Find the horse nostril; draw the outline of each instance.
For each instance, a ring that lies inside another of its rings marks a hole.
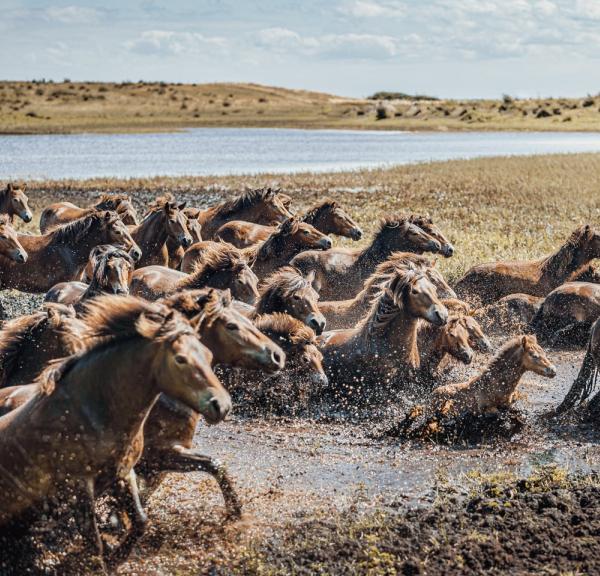
[[[271,356],[271,358],[274,364],[278,366],[283,366],[283,359],[281,354],[277,351],[272,351]]]
[[[212,408],[217,414],[221,414],[221,407],[218,399],[214,397],[209,401],[209,403]]]

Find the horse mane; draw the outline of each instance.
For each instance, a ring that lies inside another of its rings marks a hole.
[[[279,192],[279,189],[269,188],[256,189],[247,191],[232,199],[224,202],[216,207],[214,215],[216,217],[226,217],[239,211],[253,207],[259,204],[269,197],[273,196]]]
[[[180,287],[185,288],[186,286],[197,285],[202,282],[206,281],[213,275],[218,272],[226,271],[235,272],[247,266],[247,264],[240,250],[226,243],[214,243],[214,245],[209,245],[201,254],[200,258],[194,262],[191,273],[181,281]]]
[[[578,251],[585,243],[589,236],[592,228],[588,225],[581,225],[574,230],[564,244],[557,251],[546,258],[543,262],[541,268],[542,273],[555,275],[567,272],[572,265]]]
[[[115,211],[120,205],[122,203],[130,200],[128,196],[124,194],[103,194],[94,205],[93,208],[100,210],[111,210]]]
[[[325,199],[315,205],[306,212],[302,218],[303,222],[311,223],[315,220],[324,212],[331,210],[333,210],[339,206],[337,202],[329,198],[325,198]]]
[[[126,260],[134,267],[134,262],[132,257],[128,253],[121,249],[110,245],[102,245],[103,250],[95,254],[93,250],[90,254],[90,259],[94,257],[94,263],[92,277],[87,290],[86,293],[93,292],[97,289],[102,289],[106,287],[105,283],[106,267],[109,261],[114,258],[121,258]]]
[[[478,379],[487,374],[495,374],[502,371],[507,358],[513,356],[521,346],[523,336],[519,335],[509,339],[503,344],[480,374],[472,378],[474,379]]]
[[[23,347],[26,342],[34,339],[34,334],[45,327],[51,319],[47,307],[45,310],[37,311],[32,314],[26,315],[10,320],[5,323],[0,331],[0,387],[5,384],[8,376],[13,372],[20,358]],[[67,312],[68,307],[58,304],[52,304],[50,308]]]
[[[302,276],[299,270],[291,266],[284,266],[276,271],[264,280],[259,289],[260,298],[256,306],[258,313],[262,309],[271,309],[277,306],[281,300],[287,300],[294,293],[305,289],[312,288],[311,282]]]
[[[260,315],[253,319],[255,327],[285,349],[297,346],[317,345],[317,339],[314,331],[302,322],[285,313],[275,312],[275,313]]]
[[[245,249],[244,254],[253,254],[252,260],[256,261],[279,256],[289,236],[295,234],[298,230],[301,221],[294,217],[290,217],[280,224],[271,234],[268,238],[261,243],[249,247]]]
[[[52,237],[52,242],[56,244],[74,244],[82,240],[85,236],[95,224],[101,221],[106,211],[94,211],[93,213],[56,228],[49,233]],[[111,212],[111,223],[119,219],[115,212]]]
[[[179,312],[188,319],[198,318],[197,326],[204,324],[210,325],[215,318],[222,312],[224,308],[228,308],[232,302],[231,294],[229,290],[224,291],[209,287],[199,289],[182,291],[160,300],[161,303]]]

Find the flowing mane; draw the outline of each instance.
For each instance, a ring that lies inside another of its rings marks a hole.
[[[222,312],[224,308],[228,308],[232,302],[231,295],[229,290],[222,291],[214,288],[201,288],[203,289],[189,290],[176,293],[171,296],[164,298],[160,302],[169,307],[176,310],[189,319],[200,316],[198,320],[198,324],[209,324]]]
[[[58,227],[48,233],[52,238],[52,243],[64,245],[67,244],[75,244],[79,242],[88,234],[92,227],[100,223],[107,211],[94,211],[93,213]],[[107,222],[108,226],[119,219],[117,213],[110,211],[110,218]]]
[[[560,247],[558,251],[547,257],[544,261],[541,267],[542,274],[546,275],[561,276],[574,272],[580,264],[577,260],[577,258],[593,233],[592,228],[588,225],[582,225],[573,231],[567,241]]]
[[[302,218],[303,221],[311,224],[320,216],[325,212],[336,209],[338,206],[337,202],[329,198],[326,198],[306,212]]]
[[[317,345],[317,339],[314,331],[302,322],[284,313],[277,312],[269,314],[257,316],[253,321],[254,325],[262,332],[283,348],[300,345],[304,346],[311,345]]]
[[[127,202],[130,200],[128,196],[124,194],[103,194],[94,205],[94,208],[98,210],[109,210],[116,211],[123,202]]]
[[[0,386],[4,386],[6,382],[8,375],[12,373],[20,360],[23,347],[28,341],[34,340],[34,336],[36,332],[45,328],[51,320],[48,310],[50,308],[58,310],[74,318],[75,314],[74,311],[68,307],[60,304],[53,304],[44,310],[35,312],[32,314],[19,317],[9,321],[4,324],[0,333]]]
[[[280,256],[286,244],[288,237],[296,233],[301,222],[295,217],[291,217],[282,222],[274,232],[264,241],[254,246],[251,246],[243,250],[243,254],[247,255],[249,260],[253,262],[257,260],[263,260]]]
[[[312,285],[310,281],[303,277],[299,270],[291,266],[286,266],[279,269],[268,277],[267,277],[259,288],[260,299],[257,305],[257,312],[260,313],[262,309],[272,309],[278,307],[279,303],[283,301],[287,301],[293,294],[303,290],[312,289]],[[315,291],[315,295],[318,296]]]
[[[191,273],[181,281],[180,287],[193,286],[207,281],[212,276],[217,273],[226,271],[235,272],[247,267],[247,263],[240,250],[226,243],[220,243],[206,248],[202,253],[199,259],[194,262]]]
[[[216,217],[227,217],[240,211],[246,209],[253,207],[263,202],[278,193],[279,189],[274,189],[269,187],[269,188],[256,189],[245,192],[236,197],[217,206],[214,215]]]

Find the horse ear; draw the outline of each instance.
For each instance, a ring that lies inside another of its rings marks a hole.
[[[313,269],[306,275],[305,279],[311,284],[312,284],[315,279],[316,273],[317,272]]]
[[[223,302],[225,306],[229,306],[231,304],[232,300],[231,290],[228,288],[222,292],[222,296]]]
[[[171,202],[167,201],[164,205],[164,211],[168,213],[171,210],[172,206]]]
[[[27,188],[27,183],[23,183],[23,185],[21,187],[22,191],[25,191]]]
[[[186,200],[185,202],[181,203],[178,207],[179,210],[184,210],[186,208],[187,202]]]
[[[106,211],[104,215],[104,219],[107,221],[111,219],[111,215],[110,211]]]
[[[527,335],[523,335],[521,338],[521,344],[523,348],[526,348],[528,344],[528,339]]]
[[[7,190],[10,192],[14,191],[13,190],[13,185],[10,181],[7,186]]]

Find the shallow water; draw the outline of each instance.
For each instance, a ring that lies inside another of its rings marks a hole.
[[[348,170],[418,162],[490,156],[588,152],[600,151],[600,135],[592,133],[536,132],[467,132],[463,133],[327,130],[204,128],[172,133],[146,134],[97,134],[0,136],[0,179],[21,178],[50,179],[104,177],[146,177],[158,175],[220,175],[249,173]]]

